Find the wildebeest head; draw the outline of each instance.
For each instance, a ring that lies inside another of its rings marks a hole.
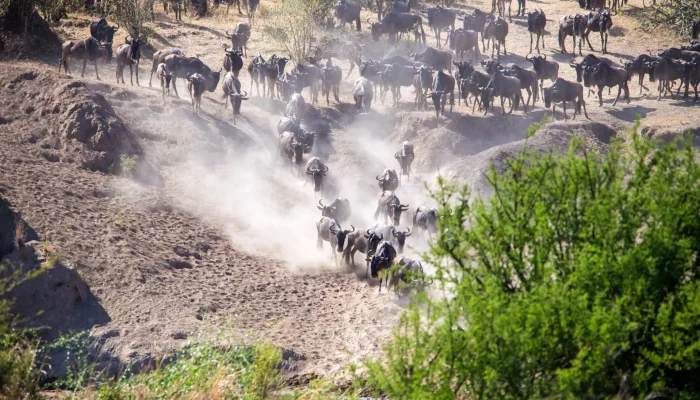
[[[612,16],[610,10],[606,9],[604,9],[599,11],[601,16],[599,22],[600,32],[606,32],[613,25],[612,20]]]
[[[289,60],[289,58],[283,57],[278,57],[276,60],[278,71],[278,77],[281,77],[284,73],[285,68],[287,63]]]
[[[334,11],[334,16],[337,18],[342,20],[345,13],[346,7],[347,9],[347,4],[345,0],[340,0],[335,3],[333,7]]]
[[[576,70],[577,82],[582,82],[583,78],[584,70],[585,66],[584,66],[580,63],[576,63],[574,58],[572,58],[569,64],[570,66]]]
[[[692,21],[691,30],[691,39],[700,39],[700,20],[694,20]]]
[[[443,111],[441,105],[441,100],[444,93],[443,91],[432,91],[432,92],[428,94],[431,98],[433,102],[435,109],[436,114],[436,118],[439,118],[440,113]]]
[[[378,247],[375,254],[366,260],[370,262],[370,270],[372,278],[377,278],[380,270],[386,269],[390,267],[393,261],[396,256],[396,251],[393,247],[389,242],[382,242]]]
[[[367,21],[370,26],[370,30],[373,41],[379,41],[381,34],[383,33],[382,24],[381,22],[376,22],[372,23],[368,22],[371,21],[368,19]]]
[[[574,35],[576,36],[580,36],[586,31],[587,27],[587,19],[588,19],[587,15],[583,14],[576,14],[573,18],[573,25]]]
[[[314,181],[314,192],[320,192],[323,178],[330,168],[324,165],[320,165],[320,167],[312,166],[307,166],[306,170],[306,174],[312,176]]]
[[[364,235],[367,240],[367,255],[369,256],[373,254],[376,250],[377,246],[384,238],[382,233],[378,234],[375,232],[368,229],[365,235]]]
[[[404,211],[408,210],[408,203],[407,205],[397,204],[390,204],[388,205],[389,209],[389,213],[391,217],[393,220],[393,224],[396,226],[400,225],[400,221],[401,213]]]
[[[105,62],[108,64],[110,64],[113,58],[113,52],[112,43],[110,42],[102,42],[104,43],[100,43],[101,47],[104,51],[106,55]]]
[[[500,62],[496,60],[483,60],[482,59],[481,64],[489,75],[491,75],[500,70],[503,68],[500,64]]]
[[[398,246],[397,251],[402,254],[406,239],[406,238],[410,236],[411,234],[410,228],[406,227],[406,231],[397,231],[394,229],[392,229],[392,235],[396,238]]]
[[[208,74],[206,79],[207,89],[210,93],[215,91],[220,79],[220,75],[223,68],[220,68],[220,70],[216,72],[212,71]]]
[[[135,61],[139,60],[141,55],[140,50],[140,45],[146,43],[146,40],[138,39],[133,39],[129,40],[129,35],[126,38],[126,43],[130,45],[127,55],[128,58]]]
[[[293,153],[294,161],[297,165],[302,163],[303,154],[304,150],[304,144],[300,141],[296,140],[296,138],[293,138],[290,143],[289,145],[292,152]]]
[[[337,252],[343,252],[345,244],[346,239],[348,234],[355,231],[355,227],[351,225],[352,230],[345,230],[341,228],[339,224],[332,224],[329,228],[329,233],[336,237],[337,245]]]
[[[240,115],[240,110],[242,102],[242,101],[250,99],[247,96],[247,92],[243,90],[242,93],[237,93],[233,92],[233,91],[229,94],[233,110],[233,115],[235,116]]]
[[[491,100],[493,96],[493,88],[488,86],[487,87],[483,87],[477,86],[480,92],[480,95],[482,106],[485,110],[486,111],[491,103]]]
[[[453,61],[453,64],[457,69],[460,77],[465,78],[471,75],[471,74],[474,70],[471,61],[463,61],[459,62]]]
[[[551,106],[551,94],[553,89],[550,87],[546,88],[543,88],[543,96],[545,104],[545,108],[550,108]]]
[[[335,207],[333,207],[329,205],[325,205],[322,203],[322,199],[320,199],[319,202],[319,206],[317,206],[318,209],[322,211],[322,216],[333,218],[335,211]]]
[[[546,55],[542,56],[538,56],[530,57],[526,55],[526,60],[533,64],[533,68],[540,77],[543,74],[544,70],[544,61],[545,63],[547,57]]]

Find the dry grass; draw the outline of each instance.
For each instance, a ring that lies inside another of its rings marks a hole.
[[[24,245],[26,238],[26,225],[21,218],[21,214],[17,212],[15,219],[15,233],[14,231],[15,239],[15,247],[20,248],[24,247]]]

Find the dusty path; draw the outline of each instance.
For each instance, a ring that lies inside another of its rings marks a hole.
[[[316,251],[315,222],[319,216],[312,188],[275,157],[276,125],[284,106],[281,102],[252,96],[244,105],[242,122],[233,127],[229,109],[224,111],[219,92],[205,94],[201,117],[193,116],[182,80],[179,86],[182,99],[168,98],[164,105],[158,88],[147,88],[150,59],[141,63],[141,87],[114,84],[114,66],[101,67],[103,81],[95,82],[90,68],[84,81],[90,89],[103,95],[142,146],[145,159],[155,165],[163,179],[163,187],[143,186],[127,179],[79,169],[70,160],[51,157],[37,139],[47,134],[40,126],[58,123],[27,106],[53,89],[18,78],[26,71],[42,71],[56,67],[34,62],[3,66],[0,135],[0,189],[36,231],[78,269],[112,320],[96,331],[108,352],[124,361],[159,356],[193,338],[205,326],[233,326],[232,332],[244,343],[264,337],[289,350],[300,372],[334,373],[351,362],[378,355],[381,342],[387,338],[399,310],[393,295],[381,294],[363,276],[362,267],[353,273],[334,266],[327,243],[322,252]],[[470,159],[491,148],[522,139],[526,126],[542,118],[542,103],[527,114],[475,116],[463,104],[442,118],[437,128],[432,111],[412,112],[412,89],[405,89],[400,109],[375,104],[376,116],[357,118],[351,110],[349,88],[358,75],[356,71],[341,87],[343,105],[320,106],[315,116],[333,129],[321,143],[330,160],[331,192],[350,198],[353,205],[353,223],[358,230],[370,227],[378,192],[374,178],[384,167],[397,167],[392,155],[402,140],[414,140],[419,155],[414,166],[416,177],[399,189],[400,197],[413,208],[427,202],[422,182],[431,181],[438,168],[470,164]],[[678,97],[657,102],[651,95],[637,96],[637,83],[631,83],[632,103],[611,107],[612,99],[607,94],[602,108],[591,97],[587,107],[591,118],[619,129],[629,127],[639,113],[653,133],[678,132],[697,125],[697,108]],[[179,46],[218,70],[222,57],[223,32],[238,19],[231,11],[231,21],[188,19],[182,24],[158,13],[153,47]],[[628,15],[616,17],[609,44],[610,58],[625,58],[667,47],[678,42],[642,33]],[[514,18],[508,41],[509,55],[501,59],[524,66],[530,39],[523,18]],[[561,63],[562,76],[574,80],[573,70],[567,66],[570,56],[560,54],[556,42],[556,23],[549,21],[545,54]],[[581,11],[573,1],[528,1],[528,7],[543,8],[553,22],[563,15]],[[249,46],[252,54],[281,51],[257,29]],[[83,36],[87,28],[68,26],[58,29],[62,38]],[[455,177],[468,180],[476,169],[460,169]],[[415,235],[409,245],[424,249],[424,241]],[[476,0],[468,5],[488,9],[486,0]],[[249,87],[245,68],[241,75],[244,89]],[[24,82],[18,90],[10,88],[17,79]],[[410,215],[403,218],[402,225],[409,225]],[[52,81],[57,87],[70,81]],[[428,44],[434,44],[434,37],[429,33]],[[630,0],[633,8],[642,0]]]

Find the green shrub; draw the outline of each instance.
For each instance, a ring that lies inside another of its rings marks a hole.
[[[425,258],[437,268],[435,281],[442,294],[410,308],[402,317],[386,350],[386,361],[367,363],[370,384],[395,399],[431,399],[642,398],[653,393],[679,399],[695,398],[700,391],[700,287],[696,279],[700,262],[700,170],[689,138],[663,146],[637,135],[638,122],[628,147],[612,144],[605,155],[586,152],[581,141],[574,140],[567,155],[539,155],[529,149],[508,162],[506,171],[500,176],[492,168],[488,177],[495,193],[491,199],[472,198],[467,187],[458,187],[439,179],[439,189],[433,195],[441,206],[440,235]]]
[[[138,160],[138,155],[129,156],[123,153],[120,157],[120,164],[123,174],[128,177],[132,177]]]

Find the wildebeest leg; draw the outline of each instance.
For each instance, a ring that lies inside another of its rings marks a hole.
[[[317,233],[317,249],[321,250],[323,246],[323,240],[319,233],[318,235]]]
[[[552,116],[551,114],[552,120],[556,120],[555,116],[555,112],[556,104],[554,101],[552,104]]]
[[[175,93],[178,98],[180,98],[179,94],[176,87],[176,78],[174,74],[173,74],[171,83]]]
[[[94,58],[96,59],[92,62],[94,62],[94,66],[96,75],[96,80],[100,80],[97,66],[97,58]]]
[[[129,64],[130,72],[130,83],[133,87],[133,71],[132,64]]]
[[[530,33],[530,48],[529,52],[532,53],[533,36],[532,35],[534,34]],[[539,50],[538,48],[538,52],[539,54]],[[538,40],[539,42],[539,37]]]
[[[599,106],[603,106],[602,96],[603,88],[601,87],[599,87],[598,92],[599,102]]]
[[[543,49],[545,49],[545,41],[543,36],[543,32],[542,34],[538,34],[538,42],[541,35],[542,45]]]
[[[564,101],[563,104],[563,109],[565,120],[568,120],[567,111],[567,101]]]
[[[450,113],[452,113],[454,104],[454,91],[450,92]]]
[[[528,94],[528,99],[526,104],[525,102],[525,105],[529,104],[530,101],[532,97],[532,89],[531,91],[530,87],[525,87],[526,91]],[[533,101],[533,107],[534,105],[534,99]]]
[[[612,106],[615,106],[618,100],[623,89],[623,85],[621,84],[619,84],[618,87],[618,93],[614,102],[613,102]]]
[[[87,57],[84,57],[83,60],[83,66],[81,74],[81,77],[84,77],[84,74],[86,66],[87,61]]]
[[[625,81],[623,82],[624,86],[625,96],[628,104],[629,104],[631,100],[630,99],[629,87],[627,81]]]
[[[345,78],[346,79],[347,79],[353,70],[355,66],[355,62],[353,60],[349,60],[350,68]]]
[[[137,86],[140,86],[139,79],[139,62],[141,61],[137,61],[134,68],[135,68],[136,72],[136,74],[135,72],[136,78]]]
[[[504,55],[507,55],[506,41],[505,37],[502,42],[504,49]],[[499,53],[500,51],[500,44],[499,46]]]
[[[585,34],[585,38],[588,44],[591,51],[595,51],[594,50],[590,42],[589,35],[590,32],[586,32]]]

